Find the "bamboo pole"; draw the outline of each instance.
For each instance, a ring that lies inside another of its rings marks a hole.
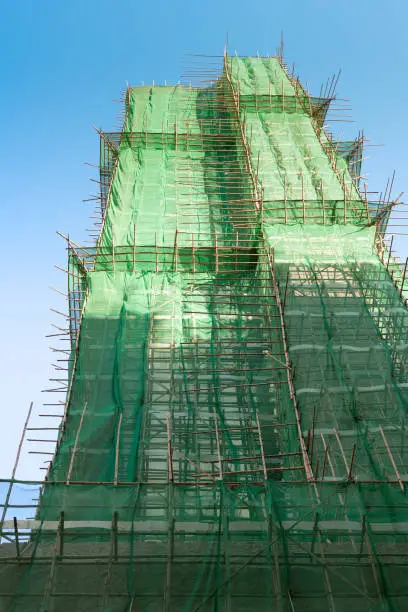
[[[168,460],[169,482],[174,482],[173,458],[173,455],[171,435],[170,420],[169,413],[166,413],[166,420],[167,436],[168,456]]]
[[[135,272],[136,254],[136,224],[134,224],[133,227],[133,273]]]
[[[119,465],[120,444],[121,426],[122,426],[123,412],[121,412],[119,419],[117,431],[115,450],[115,462],[114,481],[115,487],[118,483]]]
[[[4,505],[0,522],[0,542],[4,522],[7,511],[10,498],[14,481],[20,458],[23,445],[29,422],[31,417],[33,406],[33,402],[31,402],[29,408],[21,436],[17,451],[16,458],[14,463],[9,485],[6,495]]]
[[[264,451],[262,436],[259,420],[259,416],[257,411],[256,415],[256,419],[258,432],[259,441],[261,452],[263,470],[265,481],[266,481],[268,476],[267,471],[265,458]]]
[[[85,401],[80,420],[79,426],[77,431],[73,450],[68,471],[66,484],[70,484],[71,477],[75,458],[76,450],[77,452],[78,443],[81,431],[86,410],[87,406],[87,401]]]
[[[216,438],[217,452],[218,458],[219,480],[223,480],[222,462],[221,457],[220,441],[217,421],[217,417],[216,412],[214,407],[213,409],[214,421]]]
[[[390,447],[387,440],[384,432],[382,426],[379,426],[379,429],[390,460],[398,481],[400,487],[402,492],[404,492],[404,485],[401,479],[398,468],[397,467]]]

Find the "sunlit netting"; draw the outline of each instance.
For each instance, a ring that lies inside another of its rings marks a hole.
[[[281,58],[227,58],[206,88],[153,86],[128,89],[125,96],[125,119],[122,133],[101,133],[100,231],[96,245],[88,248],[68,240],[68,345],[58,362],[68,373],[57,445],[44,483],[13,479],[1,481],[0,611],[250,611],[402,611],[408,608],[407,412],[408,400],[406,273],[393,256],[384,238],[390,210],[386,201],[376,207],[359,190],[363,138],[337,144],[322,129],[331,99],[312,97],[286,69]]]

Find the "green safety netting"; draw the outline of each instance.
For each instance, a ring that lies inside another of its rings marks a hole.
[[[407,606],[408,529],[406,443],[408,321],[402,272],[382,242],[388,213],[375,225],[373,206],[361,198],[358,188],[361,144],[333,143],[322,128],[330,100],[311,97],[284,68],[279,58],[225,58],[218,80],[206,88],[152,86],[128,89],[123,132],[101,136],[101,206],[103,225],[96,247],[82,247],[69,242],[69,319],[71,346],[66,414],[46,483],[3,482],[0,489],[6,500],[0,550],[0,610],[234,610],[349,610],[405,610]]]

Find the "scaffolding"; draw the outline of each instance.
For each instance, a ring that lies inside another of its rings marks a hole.
[[[206,86],[144,86],[124,91],[124,128],[118,133],[100,131],[100,192],[90,199],[96,201],[96,241],[91,246],[79,245],[66,236],[68,293],[63,326],[55,325],[57,385],[45,391],[64,397],[43,405],[42,415],[51,425],[34,428],[29,411],[11,479],[1,481],[0,610],[185,611],[195,610],[360,611],[406,610],[408,603],[405,575],[408,567],[407,441],[408,375],[407,261],[398,260],[388,228],[405,216],[406,205],[391,197],[393,178],[375,202],[361,183],[361,165],[365,138],[361,132],[355,141],[337,142],[325,125],[335,98],[335,76],[318,98],[311,96],[278,54],[275,58],[221,57],[193,69]],[[44,481],[24,481],[17,477],[18,460],[25,442],[36,445],[32,452],[46,457]]]

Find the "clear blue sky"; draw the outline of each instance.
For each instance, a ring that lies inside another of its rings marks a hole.
[[[368,173],[370,190],[383,190],[387,177],[396,169],[395,194],[408,190],[407,154],[408,126],[406,119],[408,40],[408,3],[404,0],[343,0],[244,1],[240,0],[172,1],[100,0],[20,0],[2,3],[0,30],[1,82],[0,97],[2,132],[0,156],[2,212],[1,260],[3,264],[0,309],[1,352],[0,385],[0,477],[9,476],[29,401],[34,400],[38,408],[46,395],[40,391],[48,386],[52,357],[45,334],[50,333],[49,324],[53,319],[48,307],[62,308],[62,301],[47,286],[64,288],[65,278],[53,268],[53,264],[65,265],[64,242],[56,236],[55,231],[69,232],[77,242],[85,241],[91,208],[80,201],[97,187],[86,179],[97,176],[84,162],[98,163],[98,138],[91,125],[110,130],[117,128],[118,99],[125,84],[177,82],[190,62],[187,53],[222,54],[227,30],[230,53],[273,55],[280,42],[280,33],[284,30],[285,56],[316,95],[332,72],[343,69],[337,92],[340,97],[350,98],[354,123],[332,126],[347,138],[364,126],[366,137],[383,146],[367,149],[364,169]],[[26,455],[20,476],[36,477],[40,458],[36,455]]]

